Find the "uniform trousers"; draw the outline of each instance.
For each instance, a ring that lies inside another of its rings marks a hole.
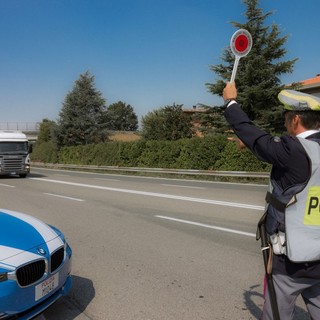
[[[272,276],[278,304],[280,319],[283,320],[292,320],[295,312],[295,303],[300,293],[305,303],[310,316],[311,320],[320,320],[320,279],[302,278],[295,278],[282,274],[273,274]],[[263,320],[273,320],[272,312],[269,295],[267,287],[267,283],[265,280],[265,287],[264,291],[265,297],[265,301],[263,311]]]

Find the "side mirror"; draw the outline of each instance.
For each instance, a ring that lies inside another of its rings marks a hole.
[[[33,145],[31,144],[29,144],[28,148],[28,152],[29,154],[32,153],[33,149]]]

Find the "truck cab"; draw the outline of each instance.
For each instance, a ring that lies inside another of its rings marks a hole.
[[[29,155],[32,151],[32,146],[29,142],[27,136],[23,133],[19,131],[3,130],[5,131],[0,131],[0,175],[18,175],[22,178],[25,178],[30,172],[30,159]]]

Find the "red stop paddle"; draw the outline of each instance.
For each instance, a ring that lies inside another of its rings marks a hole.
[[[240,58],[246,56],[250,51],[252,47],[252,39],[251,35],[247,30],[243,29],[240,29],[234,33],[230,41],[230,46],[232,51],[235,56],[235,61],[230,82],[234,82]]]

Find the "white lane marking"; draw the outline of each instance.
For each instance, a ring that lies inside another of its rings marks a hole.
[[[207,199],[197,198],[167,194],[148,192],[119,188],[115,188],[100,186],[85,184],[69,182],[65,181],[55,180],[40,178],[28,178],[32,180],[44,181],[52,183],[62,184],[88,188],[104,190],[118,192],[148,196],[171,199],[186,201],[209,204],[227,206],[241,208],[256,210],[262,211],[265,208],[262,206],[253,205],[247,204],[230,202],[214,200]]]
[[[206,224],[196,222],[192,221],[174,218],[165,216],[157,215],[155,217],[162,219],[178,222],[182,223],[187,224],[193,225],[201,227],[213,229],[226,232],[238,234],[247,236],[252,237],[256,237],[256,234],[245,232],[238,230],[220,227]]]
[[[78,201],[82,202],[80,201],[84,201],[86,200],[70,197],[61,195],[49,193],[43,193],[46,195],[57,197],[66,199],[71,200]]]
[[[0,184],[0,186],[2,186],[11,188],[15,188],[15,186],[4,184]]]
[[[175,187],[185,188],[196,189],[207,189],[203,187],[189,186],[181,185],[165,184],[161,184],[162,186]]]

